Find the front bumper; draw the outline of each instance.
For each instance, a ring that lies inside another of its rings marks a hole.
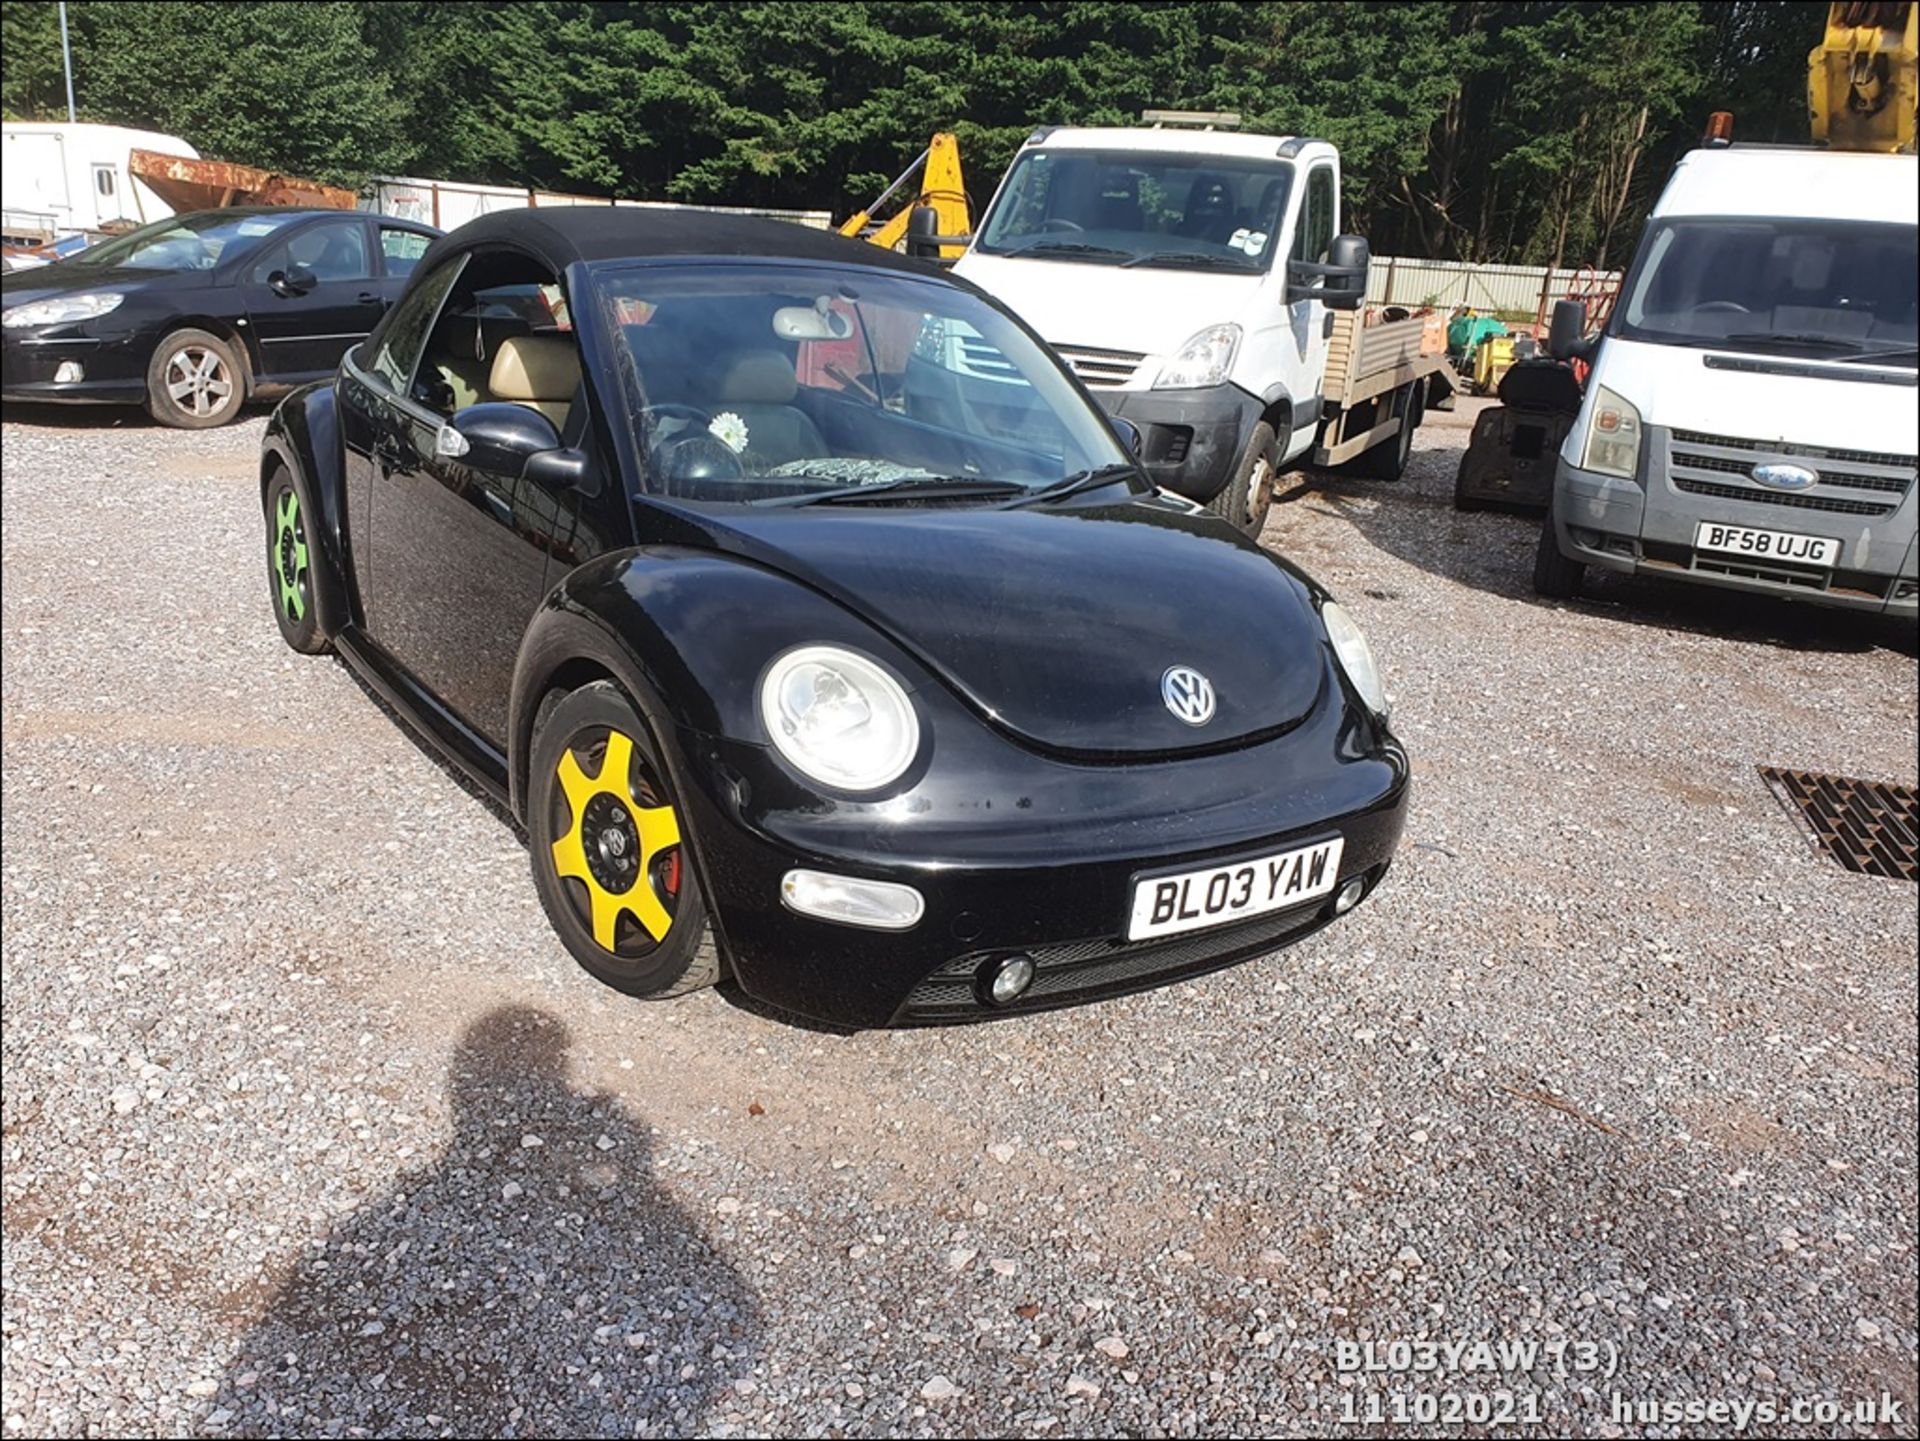
[[[0,395],[9,400],[42,402],[140,404],[146,399],[147,354],[122,340],[106,341],[93,337],[44,333],[28,328],[0,331]],[[70,383],[54,379],[62,362],[76,362],[84,369],[84,378]],[[73,326],[49,327],[49,331],[72,330]]]
[[[1557,464],[1551,517],[1561,554],[1582,563],[1625,574],[1654,576],[1801,601],[1821,606],[1913,618],[1920,615],[1920,585],[1916,585],[1915,496],[1910,492],[1896,512],[1864,526],[1857,517],[1767,505],[1763,500],[1682,493],[1658,475],[1650,480],[1650,487],[1580,469],[1561,460]],[[1781,564],[1758,564],[1739,556],[1694,550],[1695,525],[1703,521],[1835,537],[1843,541],[1842,567],[1827,571]]]
[[[724,951],[743,990],[771,1006],[838,1024],[860,1027],[953,1022],[1022,1013],[1150,988],[1259,955],[1302,938],[1331,918],[1331,893],[1296,909],[1133,946],[1122,940],[1136,875],[1169,867],[1196,868],[1344,836],[1339,881],[1360,874],[1371,892],[1385,872],[1404,826],[1408,792],[1407,756],[1385,727],[1345,705],[1326,705],[1296,730],[1266,743],[1218,754],[1131,765],[1074,764],[1028,755],[1019,774],[981,772],[972,800],[952,795],[931,809],[847,808],[779,796],[762,748],[682,730],[678,735],[688,781],[681,793],[696,837],[701,876]],[[879,933],[795,914],[780,903],[780,879],[795,866],[913,885],[925,898],[926,912],[910,931]],[[979,1001],[973,979],[980,965],[1015,951],[1031,955],[1039,972],[1029,993],[1011,1007],[995,1009]]]
[[[1109,413],[1131,421],[1142,432],[1141,462],[1156,485],[1202,503],[1211,500],[1230,482],[1240,461],[1242,448],[1263,411],[1258,398],[1230,383],[1197,389],[1140,391],[1097,389],[1091,392]]]

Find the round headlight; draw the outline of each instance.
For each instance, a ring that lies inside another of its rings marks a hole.
[[[899,683],[872,659],[834,646],[806,646],[784,653],[770,667],[761,686],[761,715],[773,742],[782,755],[806,776],[837,789],[860,792],[878,789],[897,779],[911,764],[919,748],[919,725],[911,703]]]
[[[1348,677],[1366,704],[1383,718],[1389,713],[1390,705],[1378,668],[1368,643],[1359,627],[1339,604],[1328,600],[1322,607],[1322,618],[1335,653]]]

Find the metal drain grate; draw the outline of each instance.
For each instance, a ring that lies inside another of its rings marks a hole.
[[[1760,766],[1760,774],[1782,803],[1809,825],[1818,843],[1849,871],[1920,882],[1920,866],[1916,860],[1916,835],[1920,833],[1915,790],[1906,787],[1834,776]]]

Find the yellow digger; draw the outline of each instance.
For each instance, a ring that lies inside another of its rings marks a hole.
[[[839,227],[839,233],[893,250],[911,233],[930,235],[928,251],[936,247],[940,259],[957,259],[964,251],[971,229],[971,217],[962,175],[957,138],[947,131],[934,134],[930,145],[871,205],[851,217]],[[885,221],[876,223],[873,216],[918,175],[920,184],[911,202],[902,205]],[[929,228],[927,218],[915,223],[915,213],[925,210],[932,220]]]
[[[1909,0],[1839,0],[1831,5],[1824,40],[1810,52],[1808,97],[1812,139],[1837,151],[1912,152],[1916,144],[1916,112],[1920,107],[1920,7]]]

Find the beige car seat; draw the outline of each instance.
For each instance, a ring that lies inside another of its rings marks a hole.
[[[552,335],[526,335],[504,339],[497,350],[491,367],[488,389],[493,399],[523,404],[547,417],[557,429],[563,429],[581,377],[578,350],[572,338]]]

